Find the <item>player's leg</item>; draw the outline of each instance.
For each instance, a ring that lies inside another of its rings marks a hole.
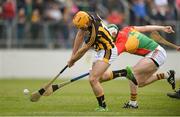
[[[112,70],[108,69],[109,70],[106,70],[100,78],[99,80],[101,84],[102,83],[113,79],[113,74]]]
[[[156,49],[147,55],[146,56],[145,58],[148,63],[148,60],[146,59],[149,59],[149,64],[146,64],[144,61],[144,65],[151,68],[147,68],[144,73],[150,75],[147,75],[147,79],[139,85],[140,87],[145,86],[154,82],[158,80],[165,79],[167,79],[168,83],[172,86],[173,90],[175,87],[175,72],[174,70],[170,70],[167,72],[160,73],[154,74],[157,70],[159,67],[163,65],[166,59],[166,51],[160,46],[159,45]],[[142,79],[144,78],[140,77],[142,81]],[[138,78],[137,79],[138,81]]]
[[[114,61],[117,56],[117,50],[118,49],[114,48],[110,50],[102,50],[96,53],[95,57],[96,59],[94,63],[91,71],[90,74],[89,80],[94,93],[97,99],[99,106],[99,108],[97,108],[97,111],[105,111],[107,110],[105,101],[104,92],[102,87],[100,83],[100,78],[103,74],[108,68],[113,61]]]
[[[170,70],[166,72],[157,73],[152,75],[142,84],[139,86],[142,87],[148,85],[156,81],[166,79],[168,82],[172,87],[172,89],[175,89],[175,74],[174,70]]]
[[[92,68],[89,79],[92,89],[97,99],[99,106],[99,107],[106,108],[106,106],[103,88],[100,83],[99,80],[99,79],[107,69],[109,66],[109,64],[104,62],[105,61],[96,61]]]
[[[141,86],[152,74],[153,73],[157,70],[157,66],[155,65],[154,64],[152,60],[148,58],[142,58],[136,65],[132,67],[132,71],[131,74],[133,74],[133,75],[136,79],[137,83],[138,81],[138,86]]]
[[[150,58],[144,58],[140,60],[136,65],[132,67],[133,75],[137,78],[138,84],[139,85],[140,85],[144,82],[145,82],[149,75],[150,77],[154,71],[153,69],[157,68],[155,67],[157,66],[153,66],[151,63],[152,61],[148,59]],[[123,108],[131,108],[135,109],[138,108],[137,97],[137,92],[138,88],[137,85],[136,85],[132,82],[130,80],[129,84],[130,88],[130,100],[126,103],[124,104]],[[142,80],[140,79],[138,78],[142,78]],[[147,73],[146,71],[147,69]]]
[[[124,104],[123,108],[130,108],[137,109],[138,108],[137,97],[138,91],[138,87],[131,81],[129,81],[130,93],[130,100],[126,103]]]
[[[107,69],[105,73],[104,71],[104,73],[100,79],[101,84],[103,82],[104,82],[114,79],[118,78],[119,77],[126,77],[127,73],[127,70],[125,69],[119,70],[115,70],[113,71],[109,69],[108,70]]]

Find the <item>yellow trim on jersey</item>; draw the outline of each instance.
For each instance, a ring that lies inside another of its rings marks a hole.
[[[109,63],[109,59],[111,58],[111,50],[105,50],[103,61],[107,63]]]
[[[97,43],[100,49],[103,49],[104,48],[102,44],[101,43]]]
[[[103,60],[104,62],[109,64],[109,59],[103,58]]]

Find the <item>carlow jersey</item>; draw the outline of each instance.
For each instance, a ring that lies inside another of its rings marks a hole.
[[[88,13],[91,18],[92,22],[92,24],[88,29],[89,37],[88,37],[86,41],[85,39],[85,43],[93,47],[96,51],[103,50],[109,50],[115,47],[115,45],[111,36],[105,25],[103,24],[101,19],[100,18],[100,17],[95,14],[93,15],[89,13]]]
[[[122,52],[126,52],[137,55],[144,56],[148,54],[150,52],[156,49],[158,45],[158,43],[156,43],[156,42],[145,35],[141,33],[134,29],[134,27],[129,26],[124,28],[118,33],[115,44],[118,50],[118,54],[121,54]]]

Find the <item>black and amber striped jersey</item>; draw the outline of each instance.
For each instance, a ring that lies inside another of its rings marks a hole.
[[[88,27],[88,30],[89,36],[85,41],[85,43],[92,47],[97,51],[102,50],[109,50],[115,47],[115,45],[111,36],[109,32],[98,15],[94,14],[92,14],[88,13],[90,17],[92,22],[91,26]]]

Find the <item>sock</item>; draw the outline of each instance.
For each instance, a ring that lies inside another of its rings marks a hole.
[[[163,79],[167,79],[168,78],[170,74],[167,72],[165,73],[160,73],[156,74],[156,75],[158,79],[159,80]]]
[[[127,70],[125,69],[121,69],[123,70],[112,71],[113,75],[113,79],[117,78],[118,77],[126,77],[127,73]]]
[[[138,104],[137,103],[137,94],[132,94],[131,92],[131,97],[129,103],[129,104],[134,105]]]
[[[131,93],[130,101],[131,100],[132,101],[136,101],[137,99],[137,94],[133,94]]]
[[[106,108],[106,103],[105,102],[104,95],[103,95],[99,97],[96,97],[98,101],[99,106],[104,107],[102,108]]]

